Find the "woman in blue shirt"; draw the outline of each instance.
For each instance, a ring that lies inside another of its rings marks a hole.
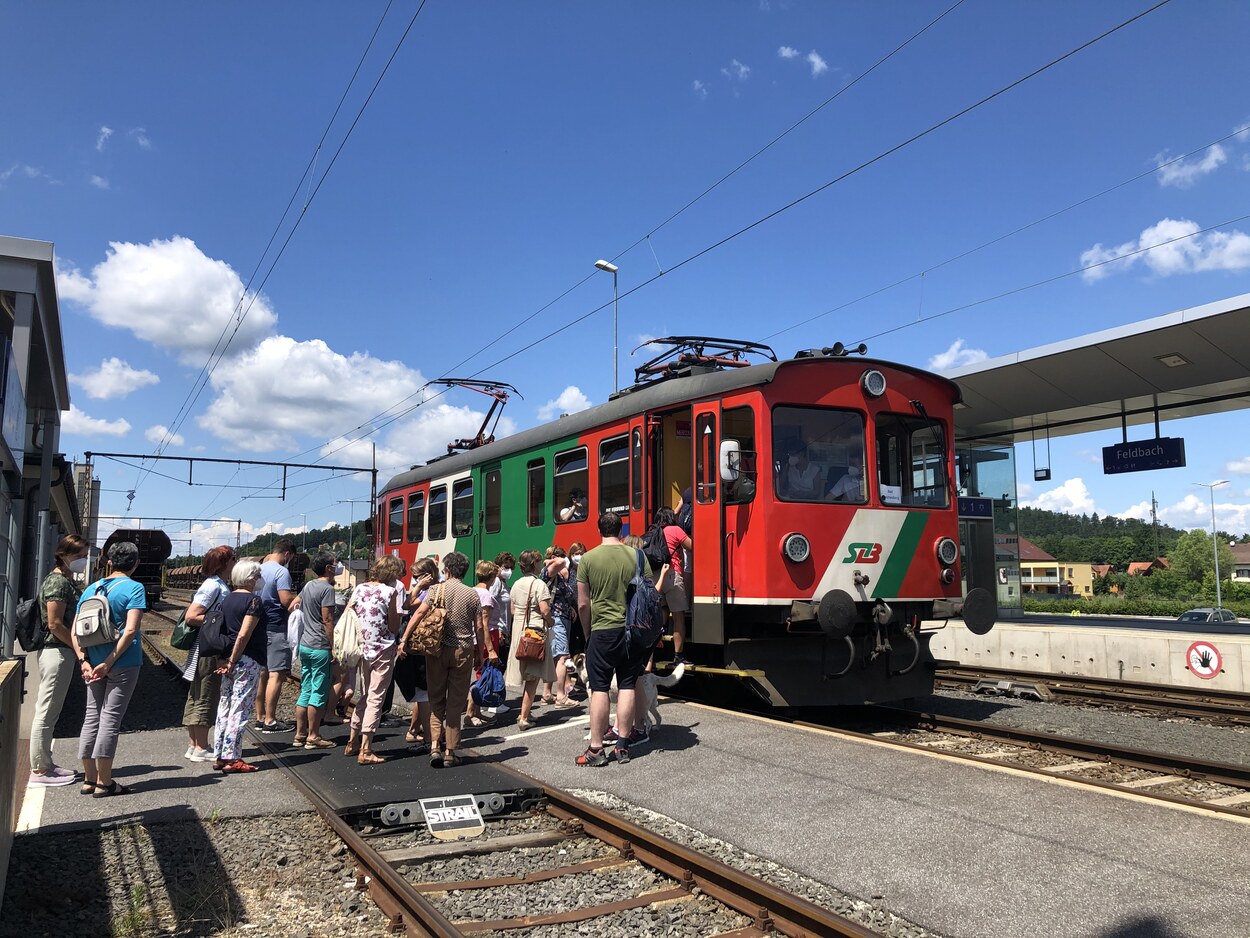
[[[88,586],[79,603],[98,594],[105,596],[118,636],[116,644],[103,644],[81,649],[74,629],[70,631],[82,676],[87,684],[86,712],[80,738],[79,753],[84,769],[84,783],[80,792],[99,798],[128,793],[127,789],[112,779],[113,764],[121,723],[136,685],[142,661],[139,634],[140,622],[146,603],[145,587],[128,576],[138,567],[139,551],[133,542],[118,542],[108,550],[110,575]]]

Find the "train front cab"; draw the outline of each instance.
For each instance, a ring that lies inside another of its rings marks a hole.
[[[935,666],[924,624],[962,610],[968,623],[987,628],[994,621],[993,598],[983,591],[961,600],[955,498],[950,481],[953,464],[950,432],[956,389],[940,379],[922,373],[863,362],[819,360],[786,364],[771,383],[691,406],[694,492],[694,559],[690,658],[694,661],[740,673],[763,699],[775,706],[816,706],[897,700],[931,693]],[[863,466],[858,498],[832,501],[827,493],[846,473],[857,455]],[[860,372],[875,371],[885,387],[865,388]],[[790,486],[795,478],[813,480],[805,491]],[[791,459],[803,465],[792,474]]]

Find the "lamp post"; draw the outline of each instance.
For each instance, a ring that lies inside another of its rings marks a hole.
[[[1213,547],[1216,591],[1217,595],[1217,613],[1222,607],[1222,599],[1220,585],[1220,576],[1218,556],[1218,543],[1216,527],[1214,500],[1214,488],[1226,484],[1229,480],[1220,480],[1210,483],[1195,483],[1193,484],[1209,488],[1211,509]]]
[[[301,552],[306,553],[306,538],[307,534],[306,519],[306,514],[301,513],[302,525],[302,537]]]
[[[614,393],[619,392],[618,363],[619,358],[618,341],[618,266],[603,259],[596,261],[594,266],[598,269],[612,274],[614,295],[613,304],[613,331],[614,335],[613,356],[613,371]]]

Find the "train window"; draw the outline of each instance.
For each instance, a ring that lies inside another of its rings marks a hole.
[[[948,507],[950,498],[947,474],[947,450],[943,428],[939,422],[912,415],[894,414],[880,414],[876,421],[878,479],[881,500],[884,504],[933,507]]]
[[[407,539],[409,543],[416,543],[422,540],[424,525],[425,503],[425,495],[422,491],[408,495],[407,514]]]
[[[388,544],[398,544],[402,542],[403,536],[404,510],[403,497],[390,499],[388,514]]]
[[[642,453],[642,429],[635,428],[632,432],[631,453],[631,478],[632,482],[631,495],[631,503],[634,510],[641,510],[643,506],[643,476]]]
[[[565,523],[586,520],[589,514],[588,497],[588,452],[585,446],[554,455],[553,502],[553,518],[556,523]]]
[[[484,486],[484,530],[488,533],[499,533],[501,529],[502,492],[500,469],[494,469],[485,473]]]
[[[473,534],[473,480],[469,478],[454,482],[452,488],[452,534],[456,537],[467,536]]]
[[[701,414],[696,419],[695,428],[696,468],[696,501],[700,504],[715,503],[719,476],[717,448],[715,429],[715,414]]]
[[[430,541],[437,541],[445,539],[447,534],[447,491],[446,486],[439,486],[430,488],[428,519],[428,537]]]
[[[753,408],[747,406],[725,409],[722,413],[722,440],[735,440],[739,446],[737,457],[737,478],[733,480],[722,480],[723,496],[727,504],[738,504],[751,502],[754,498],[757,474],[756,451],[756,439]]]
[[[624,434],[602,441],[599,448],[599,503],[601,511],[612,511],[623,513],[629,510],[629,447],[628,436]]]
[[[814,502],[827,501],[865,503],[866,495],[862,470],[864,458],[864,418],[860,412],[828,408],[779,406],[773,409],[773,475],[776,495],[781,501]]]
[[[542,458],[527,462],[527,526],[536,527],[543,523],[545,503],[545,462]]]

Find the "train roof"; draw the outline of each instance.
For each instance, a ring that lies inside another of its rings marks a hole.
[[[744,388],[770,384],[779,370],[791,365],[818,361],[866,367],[872,365],[904,371],[930,378],[950,387],[957,403],[962,398],[958,385],[949,379],[917,367],[879,359],[837,357],[816,355],[766,363],[728,370],[709,370],[643,383],[624,390],[604,403],[523,431],[476,449],[439,457],[392,477],[379,492],[383,493],[431,479],[449,476],[481,464],[539,447],[565,437],[576,436],[603,425],[623,421],[642,412],[660,410],[674,405],[715,396]]]

